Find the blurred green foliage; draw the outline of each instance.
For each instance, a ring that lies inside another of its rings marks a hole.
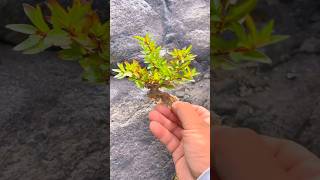
[[[57,0],[48,0],[46,4],[50,12],[50,16],[44,16],[41,8],[38,4],[36,7],[27,4],[23,4],[25,14],[26,14],[32,24],[12,24],[5,26],[9,29],[26,34],[29,36],[26,40],[17,45],[13,50],[21,51],[25,54],[37,54],[53,46],[60,47],[61,49],[58,53],[59,57],[64,60],[78,61],[84,70],[83,75],[83,79],[91,82],[104,83],[108,82],[109,76],[109,22],[102,23],[98,15],[92,8],[92,1],[74,0],[71,7],[65,8],[58,3]]]
[[[151,39],[147,33],[145,37],[137,36],[134,37],[138,42],[142,49],[142,53],[144,57],[144,63],[147,65],[142,67],[136,59],[131,62],[118,63],[118,69],[114,69],[112,70],[118,74],[114,77],[118,79],[127,78],[131,81],[135,82],[136,86],[140,88],[157,89],[163,88],[170,89],[174,88],[176,85],[188,82],[193,81],[193,79],[198,73],[196,69],[190,67],[191,62],[195,59],[196,55],[191,53],[192,47],[191,45],[182,49],[173,49],[170,53],[169,51],[170,58],[165,57],[162,53],[162,47],[157,45],[155,41]]]
[[[276,43],[288,38],[288,36],[280,35],[273,35],[274,21],[272,20],[262,27],[258,29],[254,20],[250,15],[251,11],[256,7],[257,0],[215,0],[211,0],[211,55],[212,63],[214,68],[233,69],[244,63],[252,62],[271,63],[270,58],[258,49],[271,44]]]

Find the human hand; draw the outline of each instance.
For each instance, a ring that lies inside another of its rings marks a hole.
[[[264,136],[258,134],[251,130],[242,128],[235,128],[219,127],[213,129],[214,145],[213,143],[214,160],[212,169],[216,170],[221,180],[303,180],[316,180],[320,179],[320,160],[313,154],[303,147],[291,141]]]
[[[190,180],[195,179],[201,175],[206,169],[210,167],[210,112],[203,107],[184,102],[175,102],[172,106],[171,110],[167,107],[163,105],[158,105],[149,113],[150,123],[150,130],[167,148],[172,155],[175,166],[177,177],[182,180]]]

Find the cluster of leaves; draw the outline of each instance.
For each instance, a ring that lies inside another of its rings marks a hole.
[[[164,88],[171,89],[175,87],[176,85],[188,82],[193,81],[193,79],[198,73],[196,69],[190,67],[190,63],[194,60],[196,56],[191,53],[192,46],[186,47],[182,49],[173,49],[173,51],[169,52],[170,57],[166,57],[162,54],[162,50],[161,46],[158,46],[154,40],[153,41],[147,33],[145,37],[135,36],[134,38],[138,40],[140,46],[141,46],[144,59],[145,66],[141,66],[137,60],[133,60],[131,63],[126,61],[126,62],[118,64],[118,69],[114,69],[112,70],[118,74],[114,78],[121,79],[127,77],[131,81],[135,82],[136,86],[140,88],[157,89]]]
[[[61,59],[78,61],[84,70],[83,75],[83,79],[92,82],[104,83],[108,80],[109,70],[109,55],[108,51],[109,43],[109,22],[102,23],[98,15],[92,8],[92,1],[74,0],[71,7],[65,8],[59,4],[56,0],[48,0],[46,4],[51,14],[45,17],[39,4],[35,7],[27,4],[23,4],[25,13],[31,22],[33,24],[12,24],[5,26],[9,29],[22,33],[27,34],[28,38],[24,41],[16,46],[14,50],[19,51],[23,51],[24,54],[34,54],[39,53],[53,46],[59,47],[62,49],[57,53]]]
[[[258,49],[267,45],[273,44],[288,38],[288,36],[280,35],[273,35],[274,22],[273,19],[260,29],[257,29],[256,25],[253,19],[250,15],[251,11],[256,7],[257,0],[239,0],[235,1],[227,0],[212,0],[211,5],[211,56],[214,68],[232,69],[243,63],[252,62],[271,63],[270,58],[260,51]]]

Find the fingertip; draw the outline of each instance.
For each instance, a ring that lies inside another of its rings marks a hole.
[[[150,112],[149,113],[149,120],[151,121],[155,121],[156,120],[158,115],[157,111],[153,110]]]
[[[155,121],[151,121],[149,125],[149,128],[152,133],[155,137],[160,138],[160,131],[161,127],[160,123],[159,123]]]
[[[180,109],[181,109],[188,104],[189,104],[189,103],[181,101],[177,101],[172,104],[172,109],[175,113],[176,112]]]
[[[154,110],[155,110],[164,116],[171,121],[176,122],[178,122],[178,119],[172,110],[173,109],[171,109],[168,107],[164,105],[157,105]]]

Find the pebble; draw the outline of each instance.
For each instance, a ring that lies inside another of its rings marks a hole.
[[[287,73],[286,76],[287,79],[292,80],[296,79],[298,76],[296,73]]]

